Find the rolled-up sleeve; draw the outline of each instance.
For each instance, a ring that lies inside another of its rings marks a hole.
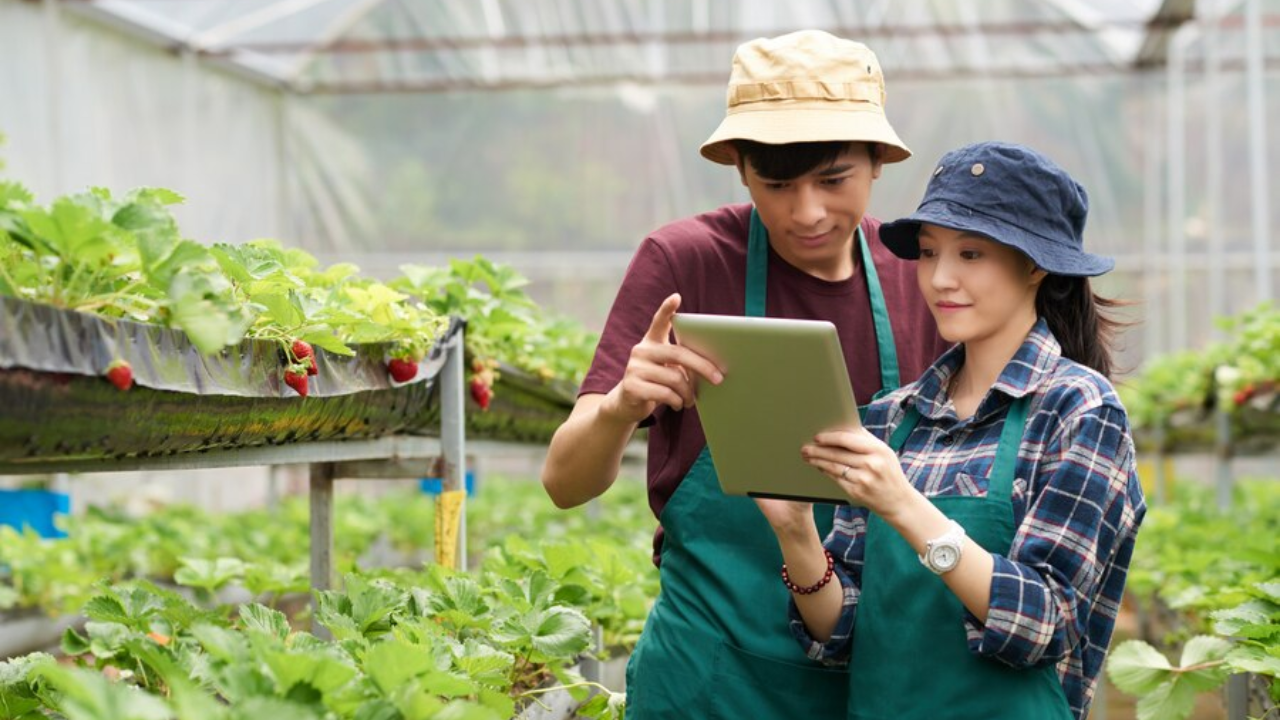
[[[790,603],[790,626],[795,637],[809,658],[830,665],[843,665],[848,663],[852,641],[853,629],[860,592],[868,511],[841,506],[836,511],[832,530],[823,544],[835,560],[835,575],[842,587],[842,607],[840,616],[831,638],[825,643],[814,639],[810,634],[793,599]]]
[[[1143,508],[1137,484],[1133,448],[1123,409],[1105,403],[1068,419],[1046,449],[1024,516],[1008,557],[995,556],[987,621],[983,624],[966,612],[966,627],[971,651],[1019,668],[1054,664],[1072,652],[1091,625],[1096,626],[1101,618],[1095,617],[1103,591],[1117,580],[1107,575],[1119,572],[1121,587],[1128,562],[1112,562],[1130,555]]]

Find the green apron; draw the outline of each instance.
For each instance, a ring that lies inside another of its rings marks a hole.
[[[850,686],[848,718],[862,720],[935,720],[940,717],[990,720],[1074,720],[1054,666],[1018,670],[996,660],[973,655],[968,648],[963,605],[950,589],[919,562],[918,555],[898,532],[872,512],[868,522],[861,593],[855,623],[849,671]],[[1018,450],[1024,430],[1030,395],[1012,402],[1001,434],[985,497],[947,496],[930,498],[941,511],[964,527],[968,536],[992,554],[1008,555],[1015,533],[1011,498]],[[888,444],[899,453],[921,417],[913,405]]]
[[[829,668],[808,659],[792,635],[786,618],[789,596],[777,574],[783,561],[775,536],[752,499],[722,493],[709,452],[705,447],[666,505],[659,519],[665,532],[661,555],[661,591],[627,667],[627,720],[669,720],[673,718],[749,718],[763,720],[800,717],[838,718],[847,710],[848,676],[845,668]],[[858,229],[855,238],[867,281],[875,325],[883,392],[898,387],[898,362],[888,314],[869,247]],[[769,244],[766,230],[753,209],[749,236],[745,308],[747,316],[764,316]],[[816,505],[814,510],[820,532],[825,536],[832,524],[833,506]]]

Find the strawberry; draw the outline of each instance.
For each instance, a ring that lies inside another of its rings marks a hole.
[[[299,364],[295,364],[289,366],[285,373],[284,378],[286,384],[293,389],[299,396],[306,397],[308,393],[308,376],[306,370],[306,366]]]
[[[172,642],[172,637],[153,631],[147,633],[147,636],[159,645],[166,646]]]
[[[418,365],[409,358],[392,358],[388,363],[387,368],[389,373],[394,380],[399,383],[404,383],[409,381],[416,377],[418,370]]]
[[[1249,384],[1235,393],[1233,397],[1233,401],[1236,406],[1240,406],[1245,404],[1249,400],[1256,394],[1256,388],[1253,384]]]
[[[483,411],[489,408],[492,397],[492,388],[479,377],[474,377],[470,383],[470,393],[472,398]]]
[[[293,342],[292,347],[292,351],[298,362],[306,366],[306,373],[310,376],[314,376],[318,374],[318,370],[312,346],[308,343],[299,339]]]
[[[129,390],[132,386],[134,381],[133,371],[129,363],[123,360],[115,360],[108,367],[105,374],[108,380],[120,390],[125,391]]]

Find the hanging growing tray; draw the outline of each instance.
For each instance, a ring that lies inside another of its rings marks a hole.
[[[482,409],[468,394],[466,416],[468,437],[473,438],[546,444],[570,413],[576,400],[577,388],[571,383],[561,380],[545,380],[508,365],[500,363],[490,408]]]
[[[395,385],[385,370],[387,344],[359,345],[351,358],[315,349],[319,374],[310,378],[310,395],[302,399],[283,383],[283,358],[279,342],[246,340],[215,355],[201,355],[181,331],[122,320],[113,320],[6,297],[0,299],[0,463],[38,466],[39,462],[149,457],[309,441],[375,438],[395,434],[438,435],[439,404],[436,380],[444,364],[446,351],[461,339],[462,321],[454,319],[423,361],[413,382]],[[104,378],[105,369],[115,358],[129,361],[137,384],[122,392]]]

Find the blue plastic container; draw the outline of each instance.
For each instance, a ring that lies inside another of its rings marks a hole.
[[[420,481],[420,488],[423,493],[430,495],[439,495],[443,490],[443,480],[439,478],[425,478]],[[474,497],[475,493],[475,477],[472,471],[465,472],[465,488],[468,497]]]
[[[54,515],[70,515],[70,498],[68,494],[42,490],[18,489],[20,490],[0,490],[0,525],[7,525],[20,531],[29,526],[43,538],[66,538],[66,532],[56,527],[54,521]]]

